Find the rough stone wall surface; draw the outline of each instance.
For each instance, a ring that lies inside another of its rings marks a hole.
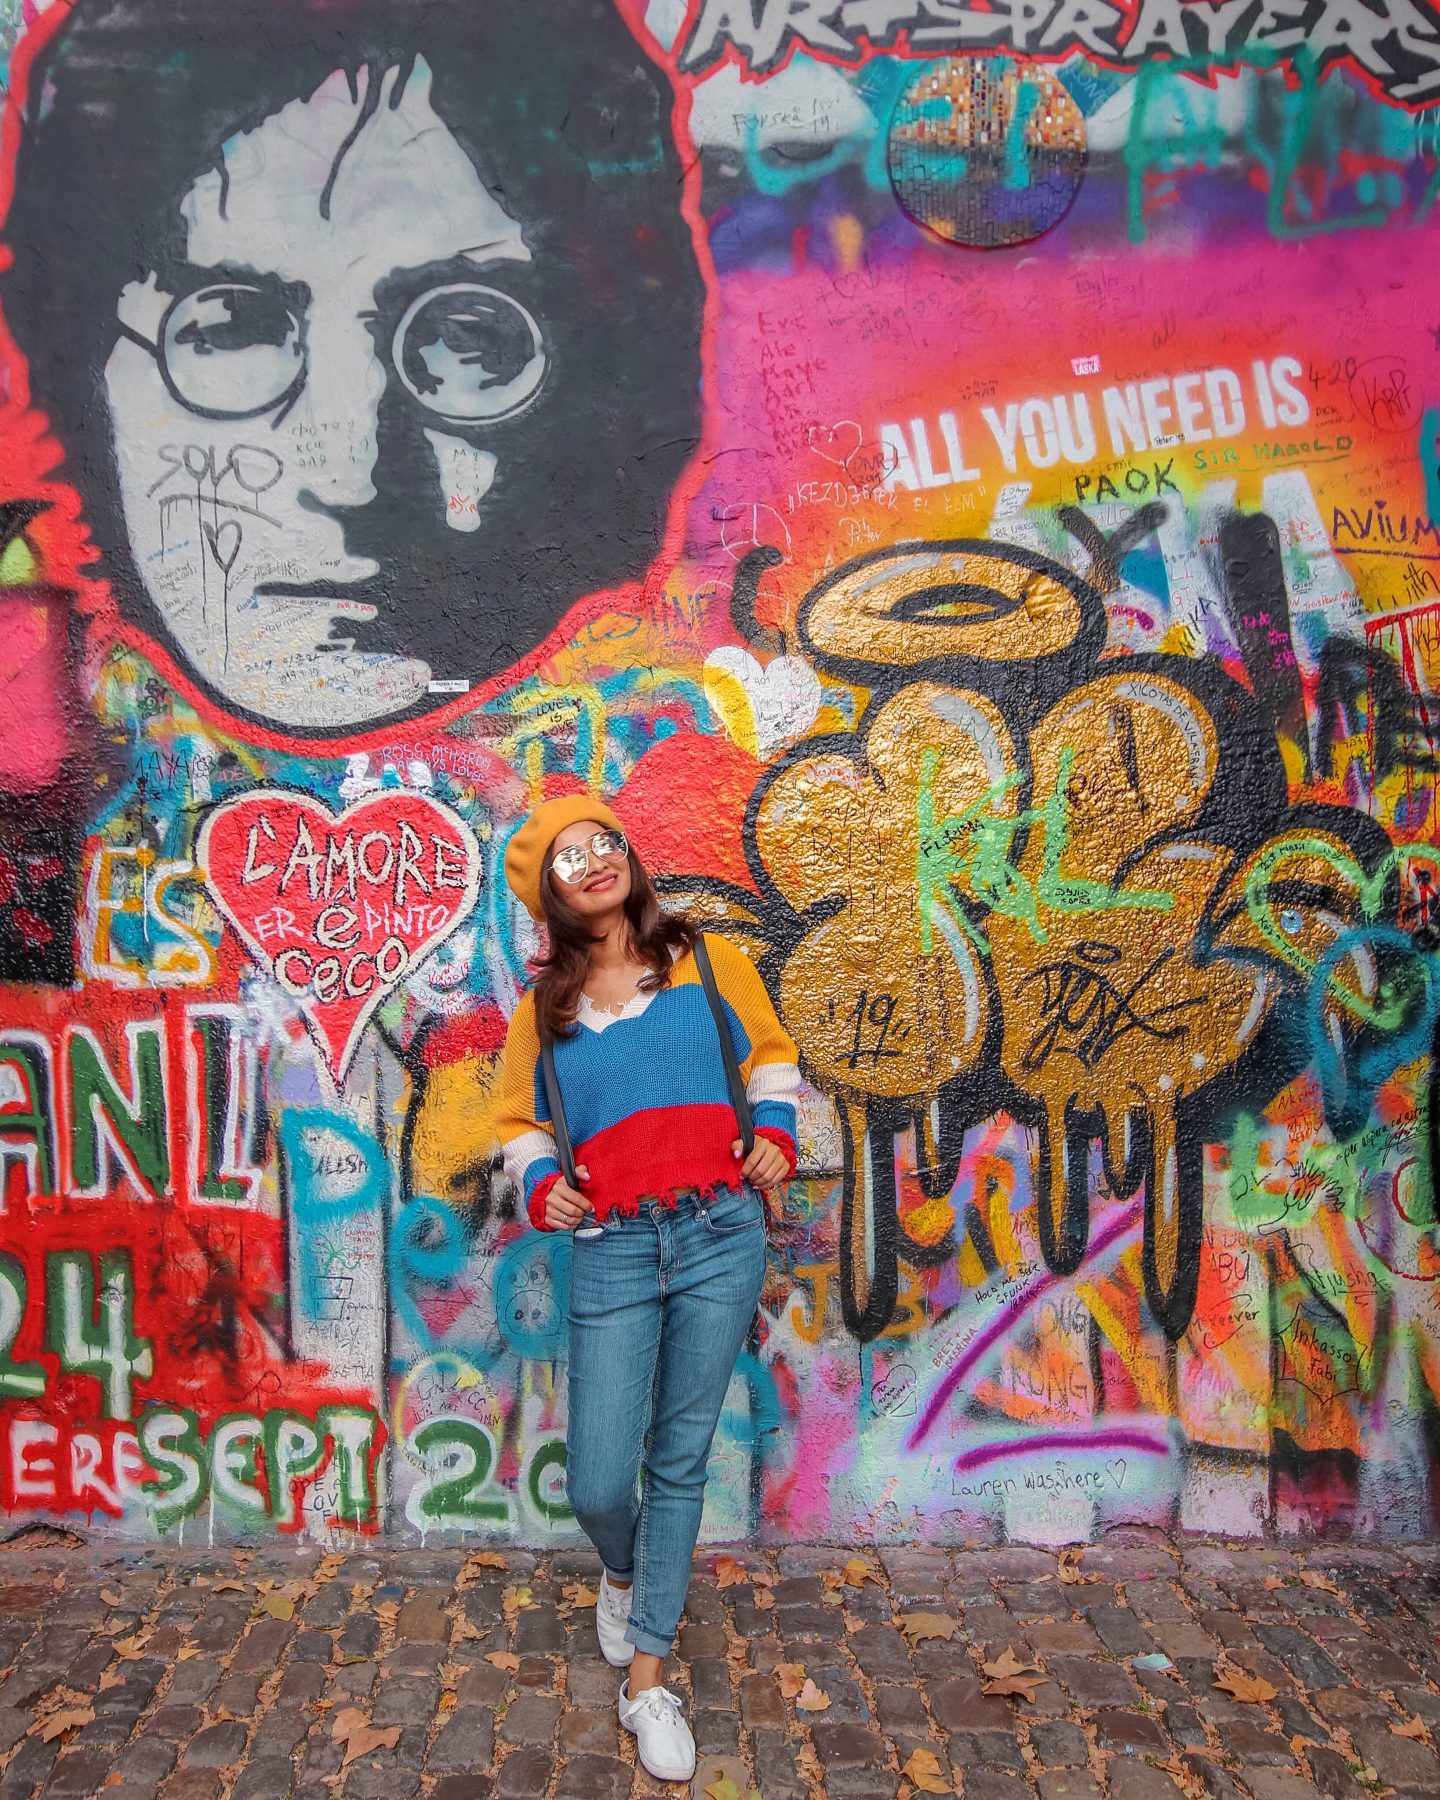
[[[1268,0],[1055,0],[978,10],[943,0],[3,0],[0,203],[0,1510],[124,1537],[224,1541],[290,1533],[565,1545],[567,1238],[531,1229],[494,1151],[498,1053],[539,940],[499,873],[507,838],[537,798],[589,786],[612,801],[663,894],[750,952],[802,1054],[801,1167],[772,1223],[770,1275],[713,1449],[709,1539],[1072,1542],[1124,1521],[1235,1534],[1415,1535],[1434,1528],[1440,1352],[1432,1094],[1440,989],[1436,778],[1440,698],[1440,22],[1420,0],[1327,0],[1315,18]]]

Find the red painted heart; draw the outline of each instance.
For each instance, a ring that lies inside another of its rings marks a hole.
[[[197,861],[213,897],[254,958],[296,1002],[338,1086],[342,1081],[373,1010],[469,915],[478,894],[481,866],[480,847],[468,823],[438,801],[392,790],[368,797],[337,815],[308,797],[281,789],[258,789],[224,802],[208,813],[198,838]]]

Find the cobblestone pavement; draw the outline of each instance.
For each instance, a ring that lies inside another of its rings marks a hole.
[[[809,1548],[701,1554],[672,1679],[691,1702],[702,1762],[693,1793],[778,1800],[909,1795],[913,1787],[983,1800],[1251,1796],[1256,1800],[1362,1795],[1440,1796],[1440,1547],[1228,1548],[1125,1531],[1076,1556],[1018,1548],[864,1553]],[[277,1800],[283,1796],[455,1800],[587,1800],[684,1794],[639,1772],[613,1713],[618,1679],[594,1650],[590,1556],[394,1551],[324,1556],[313,1550],[160,1553],[32,1544],[0,1555],[0,1796]],[[1039,1664],[1031,1701],[986,1692],[1007,1648],[1021,1664]]]

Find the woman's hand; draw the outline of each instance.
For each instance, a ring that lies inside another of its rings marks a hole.
[[[570,1186],[562,1176],[551,1188],[545,1197],[545,1222],[548,1229],[574,1230],[593,1209],[592,1202],[579,1190]],[[582,1182],[589,1179],[588,1169],[580,1164],[576,1170],[577,1178]]]
[[[789,1171],[789,1160],[779,1146],[767,1139],[757,1135],[752,1149],[742,1166],[741,1174],[755,1186],[767,1192],[776,1188],[787,1178]],[[743,1153],[743,1141],[737,1139],[732,1145],[732,1152],[738,1159]]]

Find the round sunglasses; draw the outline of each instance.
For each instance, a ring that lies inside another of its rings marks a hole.
[[[597,860],[615,856],[624,857],[628,855],[628,841],[622,833],[606,829],[594,833],[586,843],[569,846],[556,852],[551,861],[551,872],[567,884],[573,885],[583,880],[589,871],[592,857]]]

